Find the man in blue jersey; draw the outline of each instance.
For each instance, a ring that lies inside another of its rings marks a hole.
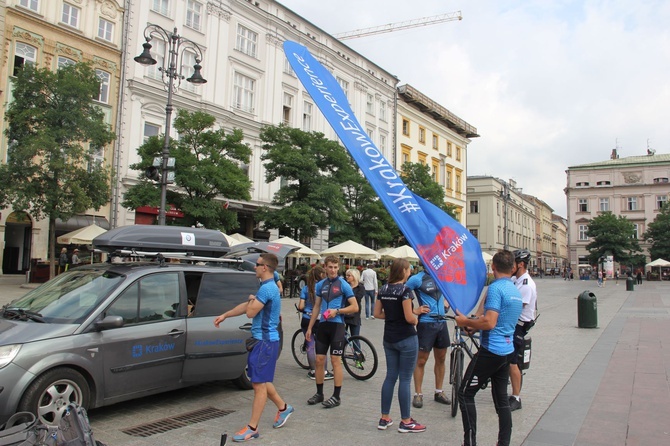
[[[214,324],[217,328],[226,318],[238,316],[245,314],[248,318],[252,318],[252,325],[251,330],[252,340],[247,346],[248,354],[248,374],[254,390],[254,396],[251,418],[248,425],[244,427],[233,436],[233,441],[239,442],[251,440],[259,437],[258,426],[262,413],[268,398],[277,406],[278,410],[273,427],[280,428],[284,425],[294,410],[292,406],[286,404],[277,392],[272,383],[279,351],[280,338],[277,328],[279,323],[281,311],[281,299],[273,274],[278,264],[277,256],[270,253],[264,253],[259,256],[255,266],[256,275],[262,282],[256,295],[249,295],[249,299],[214,319]]]
[[[509,366],[514,350],[513,340],[516,325],[522,310],[522,296],[510,278],[515,264],[512,252],[505,250],[495,254],[492,260],[492,268],[495,280],[489,287],[484,306],[484,314],[473,319],[462,314],[457,309],[456,324],[469,330],[482,330],[480,348],[468,366],[458,393],[464,431],[464,446],[476,446],[476,416],[475,395],[487,381],[491,380],[493,400],[499,420],[498,446],[509,446],[512,432],[512,419],[507,392],[507,383],[509,375]]]
[[[447,323],[439,316],[444,316],[447,308],[445,298],[438,288],[433,278],[425,272],[425,270],[411,276],[406,283],[407,287],[415,291],[419,306],[428,308],[428,312],[420,314],[417,329],[419,348],[417,363],[413,374],[415,391],[412,403],[414,407],[419,408],[423,407],[423,400],[422,385],[426,364],[432,349],[434,352],[435,364],[434,368],[435,380],[435,387],[434,398],[436,402],[448,405],[452,403],[442,390],[446,368],[446,353],[450,344]]]
[[[358,313],[358,304],[351,287],[344,279],[338,275],[339,267],[339,259],[335,256],[329,256],[323,261],[327,277],[316,284],[314,309],[305,337],[307,341],[311,340],[313,327],[319,315],[322,315],[316,335],[316,381],[317,393],[308,400],[308,404],[314,405],[320,402],[326,408],[331,408],[339,406],[341,402],[340,396],[343,379],[343,374],[341,357],[343,353],[345,341],[345,325],[343,315]],[[323,386],[325,370],[326,355],[330,352],[334,378],[334,392],[332,397],[324,401]]]

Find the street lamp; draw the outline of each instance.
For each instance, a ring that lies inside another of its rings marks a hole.
[[[195,85],[201,85],[207,82],[201,75],[202,50],[195,42],[178,35],[176,26],[171,33],[156,24],[148,24],[144,31],[143,53],[133,59],[138,63],[144,66],[150,66],[159,63],[151,55],[151,39],[156,38],[167,43],[163,59],[163,65],[158,67],[168,95],[167,97],[164,142],[161,161],[161,175],[160,179],[161,189],[161,199],[159,211],[159,225],[166,225],[166,196],[168,180],[171,117],[173,109],[172,96],[185,77],[182,73],[182,63],[177,69],[177,63],[179,58],[183,61],[185,52],[189,51],[195,54],[194,73],[185,80]]]
[[[507,182],[502,181],[503,189],[499,191],[500,195],[503,200],[504,208],[503,212],[504,220],[504,250],[508,249],[508,232],[507,224],[508,224],[507,220],[508,202],[510,199],[510,194],[508,188]]]

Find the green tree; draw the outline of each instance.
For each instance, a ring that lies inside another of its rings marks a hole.
[[[640,247],[636,238],[634,238],[634,225],[626,218],[622,216],[616,216],[610,211],[601,214],[590,221],[587,227],[587,236],[593,239],[586,247],[589,252],[589,259],[591,264],[598,264],[601,257],[612,255],[615,261],[621,263],[630,263],[636,254],[640,252]]]
[[[652,244],[649,251],[652,261],[661,258],[666,260],[670,258],[670,203],[665,203],[653,222],[649,224],[647,230],[643,235],[643,239]]]
[[[224,207],[224,199],[249,200],[251,183],[240,164],[248,164],[252,151],[243,141],[243,133],[238,128],[227,134],[223,129],[214,129],[215,119],[212,115],[198,111],[193,113],[183,110],[179,110],[173,126],[180,136],[180,140],[170,140],[170,155],[175,158],[175,189],[168,189],[166,196],[167,202],[173,204],[184,213],[184,218],[180,225],[191,225],[200,223],[208,228],[219,229],[225,232],[238,226],[236,213]],[[130,188],[124,195],[123,207],[133,209],[144,205],[158,206],[160,202],[160,186],[143,176],[140,182]],[[161,157],[164,138],[152,137],[137,149],[142,161],[129,167],[142,172],[152,165],[154,157]]]
[[[257,214],[258,220],[263,221],[265,229],[278,229],[281,235],[287,235],[297,240],[304,237],[315,237],[318,230],[341,225],[347,220],[347,216],[341,183],[350,173],[351,165],[346,152],[337,142],[327,139],[322,133],[305,131],[281,125],[263,127],[260,136],[263,142],[261,160],[265,161],[266,181],[271,182],[281,178],[282,185],[273,198],[272,207],[262,207]]]
[[[7,163],[0,166],[0,205],[5,206],[11,204],[14,209],[28,212],[38,219],[49,218],[49,242],[50,276],[54,274],[56,219],[66,220],[89,209],[98,209],[109,201],[111,172],[104,164],[95,162],[93,156],[96,150],[114,140],[114,134],[104,119],[103,111],[91,100],[99,96],[100,84],[94,70],[86,64],[79,63],[61,68],[55,72],[26,65],[12,81],[12,101],[9,105],[5,117],[8,123],[5,133],[9,142]]]
[[[401,173],[403,181],[412,192],[421,197],[434,204],[454,218],[456,217],[456,206],[449,204],[445,202],[445,193],[444,188],[434,181],[431,175],[430,168],[427,164],[406,162],[401,166]]]

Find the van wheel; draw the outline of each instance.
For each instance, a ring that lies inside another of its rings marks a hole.
[[[241,390],[249,390],[253,389],[253,386],[248,376],[247,369],[246,365],[244,371],[241,376],[233,380],[233,384]]]
[[[27,411],[35,414],[39,421],[49,426],[54,426],[58,425],[69,403],[75,403],[87,410],[90,399],[90,390],[86,379],[77,371],[67,368],[56,368],[41,375],[28,387],[19,404],[18,411]]]

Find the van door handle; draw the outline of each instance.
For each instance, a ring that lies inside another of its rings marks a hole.
[[[172,337],[177,337],[181,335],[185,334],[185,330],[182,330],[174,329],[167,334]]]
[[[239,327],[239,329],[244,330],[251,330],[252,326],[252,324],[250,323],[245,323],[245,324]]]

